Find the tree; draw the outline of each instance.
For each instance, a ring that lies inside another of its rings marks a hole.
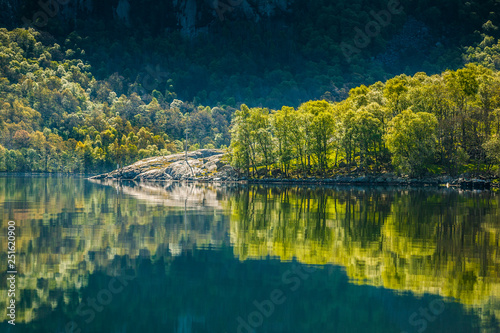
[[[390,108],[394,116],[398,114],[408,106],[406,95],[409,89],[407,85],[408,85],[408,77],[405,75],[401,75],[387,81],[385,85],[384,92],[384,97],[386,98],[388,107]]]
[[[263,163],[267,172],[273,161],[274,146],[271,126],[269,109],[263,108],[252,108],[250,111],[250,116],[248,119],[250,129],[251,141],[255,143],[255,147],[251,149],[256,153],[254,155],[256,160]]]
[[[483,145],[484,150],[485,149],[487,156],[492,162],[498,166],[499,166],[498,172],[500,173],[500,136],[496,135]]]
[[[469,148],[473,140],[471,136],[474,135],[473,126],[472,107],[476,100],[479,87],[477,76],[477,67],[472,65],[467,65],[467,67],[456,71],[449,71],[444,74],[444,78],[452,110],[451,117],[455,123],[453,134],[460,146],[466,153],[470,152]]]
[[[15,147],[19,149],[22,148],[28,148],[30,143],[30,139],[31,139],[30,135],[27,131],[23,130],[19,130],[17,131],[16,131],[13,137],[13,140],[15,144]]]
[[[336,123],[333,114],[333,106],[326,101],[311,101],[303,104],[299,107],[299,112],[312,115],[312,121],[310,125],[310,134],[309,132],[311,143],[311,150],[316,157],[318,171],[324,172],[328,164],[328,156],[332,146],[332,141]]]
[[[274,113],[272,120],[274,131],[277,141],[278,158],[281,170],[287,175],[289,171],[292,160],[298,157],[298,153],[293,149],[297,147],[294,141],[300,141],[300,123],[298,114],[294,108],[284,106],[281,110]]]
[[[409,174],[413,176],[422,175],[425,171],[431,160],[435,151],[436,141],[435,131],[437,124],[437,120],[435,116],[429,113],[421,112],[415,113],[410,110],[405,110],[390,121],[388,131],[385,137],[387,147],[391,153],[393,166],[400,172]]]
[[[250,171],[250,167],[253,165],[255,171],[255,154],[251,140],[251,129],[249,124],[250,110],[245,104],[241,105],[241,109],[236,111],[232,123],[232,127],[230,131],[232,138],[230,148],[232,156],[232,164],[235,168],[244,169],[248,177]]]
[[[213,120],[210,108],[207,107],[202,109],[197,109],[193,112],[190,113],[189,122],[188,127],[189,125],[190,132],[200,146],[210,143],[213,137],[212,126],[213,128]]]
[[[458,160],[461,156],[456,136],[455,137],[456,120],[446,84],[442,76],[436,75],[426,79],[421,86],[413,89],[409,93],[413,112],[426,112],[434,114],[438,121],[438,125],[436,131],[438,142],[436,150],[440,163],[448,172],[453,173],[458,165],[459,166]]]
[[[360,151],[360,163],[363,167],[368,168],[373,157],[375,163],[377,163],[378,152],[382,151],[382,122],[369,112],[363,109],[356,113],[352,121],[354,142]]]
[[[5,159],[6,161],[6,155],[8,151],[0,144],[0,172],[7,171],[6,166]]]

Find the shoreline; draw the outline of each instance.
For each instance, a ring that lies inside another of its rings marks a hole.
[[[474,177],[467,175],[456,176],[444,175],[425,176],[417,178],[413,178],[406,176],[398,176],[393,173],[355,173],[343,175],[317,176],[298,178],[289,178],[266,176],[259,178],[246,177],[228,163],[225,151],[214,149],[201,149],[196,151],[188,152],[187,156],[183,154],[175,154],[144,159],[110,172],[90,177],[93,180],[131,180],[140,182],[157,181],[178,181],[208,183],[230,183],[288,185],[333,185],[356,186],[437,186],[457,187],[469,189],[487,190],[498,186],[498,178],[478,176]]]
[[[399,177],[385,174],[360,176],[356,175],[348,176],[337,176],[325,178],[314,177],[302,178],[267,178],[227,177],[218,177],[218,175],[210,177],[183,177],[176,179],[171,179],[153,178],[143,179],[119,177],[110,177],[109,174],[69,173],[51,173],[37,172],[33,173],[25,172],[0,172],[0,177],[20,177],[25,178],[48,177],[62,178],[65,177],[75,177],[100,181],[106,180],[117,181],[152,182],[173,182],[204,183],[208,184],[213,183],[234,184],[291,186],[295,185],[336,186],[368,187],[373,186],[402,187],[441,187],[456,188],[470,190],[492,190],[500,188],[500,183],[497,178],[491,178],[487,179],[479,178],[470,178],[446,176],[415,178]]]
[[[104,177],[100,175],[87,178],[87,179],[100,181],[105,180],[117,181],[152,182],[169,182],[202,183],[210,184],[215,183],[237,184],[260,185],[282,185],[286,186],[295,185],[338,186],[366,187],[375,186],[402,187],[440,187],[457,188],[469,190],[491,190],[499,187],[499,184],[489,180],[474,178],[456,178],[444,176],[433,178],[429,177],[420,179],[399,177],[384,178],[381,176],[341,176],[330,178],[319,178],[315,177],[294,179],[280,178],[264,178],[260,179],[248,178],[234,178],[224,179],[217,177],[188,177],[180,179],[135,179]]]
[[[474,178],[465,178],[441,177],[411,178],[397,177],[385,178],[381,175],[379,176],[339,176],[331,178],[281,179],[252,179],[247,182],[258,184],[262,183],[267,184],[308,184],[331,185],[364,186],[413,186],[436,187],[451,187],[475,189],[485,190],[499,186],[490,180]]]

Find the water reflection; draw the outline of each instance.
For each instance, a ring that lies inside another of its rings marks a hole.
[[[13,219],[18,223],[21,234],[17,237],[20,295],[18,313],[19,330],[43,332],[64,332],[68,323],[75,322],[75,332],[138,332],[147,328],[147,332],[237,332],[239,316],[245,320],[255,311],[254,299],[257,303],[268,299],[272,289],[281,288],[288,300],[257,328],[256,332],[415,332],[424,327],[421,318],[411,316],[437,299],[446,300],[446,310],[432,321],[426,321],[426,332],[497,332],[500,315],[499,196],[492,192],[463,192],[429,189],[399,190],[384,189],[255,187],[166,183],[148,184],[126,183],[92,183],[83,179],[65,178],[0,178],[0,211],[4,220]],[[78,308],[126,270],[137,277],[88,323]],[[319,268],[292,293],[283,280],[283,274],[302,265],[314,265]],[[6,238],[1,236],[0,247],[6,249]],[[2,224],[1,235],[6,235],[6,225]],[[0,301],[0,308],[5,308],[5,296]]]
[[[146,182],[124,181],[102,180],[89,180],[91,183],[114,187],[117,193],[121,193],[152,203],[156,203],[170,207],[181,207],[183,203],[187,207],[206,207],[221,208],[221,199],[226,196],[231,190],[233,186],[229,185],[221,186],[221,185],[194,183],[187,183],[183,184],[171,181],[159,182]]]
[[[357,189],[335,190],[294,188],[253,188],[238,191],[231,198],[231,239],[237,256],[242,259],[275,256],[283,260],[297,258],[300,262],[310,264],[335,264],[344,267],[352,281],[398,290],[405,290],[421,294],[426,292],[459,299],[463,304],[482,304],[493,296],[500,297],[500,266],[499,247],[500,225],[499,196],[491,192],[475,193],[459,193],[454,190],[441,190],[419,189],[401,191],[369,190]]]

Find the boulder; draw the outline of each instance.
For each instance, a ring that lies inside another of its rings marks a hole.
[[[148,158],[137,162],[133,164],[113,171],[109,173],[91,177],[91,179],[121,179],[145,181],[182,180],[201,180],[205,181],[218,180],[236,180],[237,174],[236,170],[225,162],[225,151],[214,149],[202,149],[187,153],[187,163],[185,153],[175,154],[164,156]]]

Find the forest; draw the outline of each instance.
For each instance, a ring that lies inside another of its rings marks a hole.
[[[191,141],[190,149],[224,147],[230,144],[229,128],[233,109],[229,107],[208,107],[198,106],[175,99],[169,100],[155,89],[149,97],[140,96],[136,93],[118,95],[123,84],[122,78],[116,75],[105,81],[98,81],[92,76],[89,65],[78,59],[70,59],[71,50],[64,51],[57,43],[45,40],[46,36],[33,30],[17,29],[10,31],[0,28],[0,171],[90,172],[106,170],[147,157],[168,154],[183,150],[184,129],[189,129]]]
[[[192,25],[186,26],[187,14],[181,5],[188,1],[80,0],[75,2],[93,3],[91,10],[82,5],[59,6],[52,11],[58,15],[36,22],[37,14],[45,12],[37,2],[25,2],[18,15],[20,21],[5,26],[10,29],[27,25],[54,37],[71,59],[79,59],[92,66],[92,73],[96,79],[110,81],[117,73],[122,83],[121,87],[112,86],[117,95],[137,93],[140,97],[157,89],[169,100],[174,93],[180,100],[213,107],[219,104],[237,107],[242,104],[278,109],[285,105],[296,107],[310,100],[326,99],[336,101],[344,99],[349,90],[362,84],[369,85],[403,73],[410,75],[423,71],[430,75],[463,67],[463,48],[481,43],[484,23],[490,20],[494,24],[487,28],[488,35],[499,39],[497,14],[500,10],[500,4],[493,0],[480,1],[376,0],[222,0],[218,2],[231,6],[222,13],[209,6],[213,1],[193,0],[196,4]],[[128,14],[117,14],[118,2],[129,2]],[[374,22],[379,22],[379,29],[369,32]],[[390,12],[388,7],[397,9]],[[267,12],[261,7],[269,7]]]
[[[447,71],[440,75],[428,76],[424,73],[418,73],[413,76],[401,75],[393,78],[384,83],[379,82],[368,87],[363,85],[351,90],[347,99],[337,103],[325,101],[311,101],[300,105],[297,109],[285,106],[279,111],[262,108],[250,108],[244,104],[236,113],[233,120],[231,149],[233,164],[250,176],[261,176],[278,171],[284,176],[317,174],[323,176],[335,173],[395,171],[400,174],[414,176],[447,174],[452,175],[467,173],[473,175],[486,174],[498,169],[500,161],[500,77],[498,72],[476,64],[468,64],[465,68],[454,71]]]
[[[497,2],[459,4],[449,0],[428,7],[423,1],[398,1],[403,11],[390,17],[390,22],[367,45],[346,56],[346,45],[356,45],[356,32],[388,8],[387,2],[341,1],[328,5],[323,2],[289,1],[289,8],[256,22],[239,16],[237,7],[223,20],[200,20],[193,36],[186,36],[173,16],[170,21],[161,21],[154,12],[149,18],[139,7],[128,23],[119,22],[108,10],[113,5],[105,1],[91,12],[75,14],[74,21],[62,16],[52,17],[46,25],[20,28],[21,16],[31,17],[41,9],[35,5],[24,4],[18,21],[0,27],[0,171],[87,173],[108,171],[144,158],[183,151],[186,131],[188,135],[188,149],[211,148],[228,149],[232,163],[244,175],[254,177],[278,175],[287,177],[320,176],[337,173],[390,171],[413,176],[444,174],[494,175],[500,163],[499,92],[500,48],[496,14]],[[201,8],[199,18],[209,14]]]

